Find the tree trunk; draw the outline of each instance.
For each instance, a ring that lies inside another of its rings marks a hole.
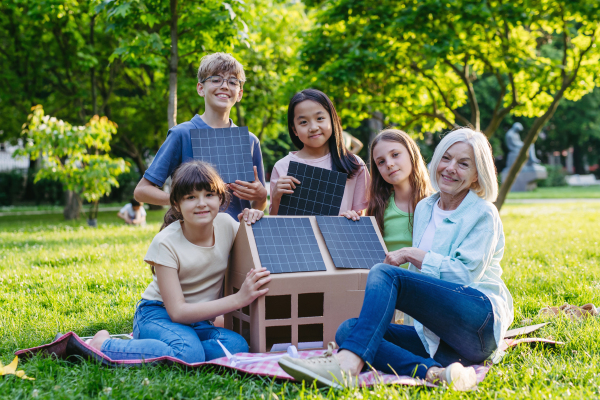
[[[237,102],[235,103],[237,119],[236,124],[241,127],[242,126],[246,126],[246,125],[242,112],[241,106],[239,102]]]
[[[370,144],[373,140],[379,133],[383,128],[383,123],[384,117],[382,113],[378,111],[372,112],[372,117],[368,121],[368,125],[370,133],[369,142]]]
[[[67,220],[79,219],[80,212],[82,207],[82,202],[81,198],[78,193],[68,190],[65,193],[65,206],[63,212],[64,218]]]
[[[177,80],[178,58],[178,33],[177,29],[178,23],[177,4],[177,0],[170,0],[171,21],[170,25],[171,43],[171,55],[169,63],[169,92],[168,115],[168,125],[169,129],[176,125],[177,113]]]
[[[91,79],[91,85],[92,105],[92,109],[93,115],[98,115],[96,83],[95,66],[90,69]],[[96,14],[91,17],[90,23],[90,43],[93,52],[95,43],[94,36],[95,17],[96,19],[97,14]]]
[[[497,209],[500,210],[516,178],[528,159],[529,155],[529,149],[531,144],[535,143],[539,133],[547,122],[551,119],[556,110],[558,105],[562,99],[564,92],[568,86],[563,84],[560,90],[555,95],[552,103],[544,114],[540,117],[536,118],[525,139],[517,157],[500,188],[497,200],[495,202]]]
[[[574,147],[573,145],[573,150],[574,170],[575,174],[583,175],[587,173],[585,169],[585,165],[584,159],[585,151],[583,146],[579,145],[575,145]]]

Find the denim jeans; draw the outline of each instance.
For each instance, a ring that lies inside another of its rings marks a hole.
[[[371,269],[368,276],[363,306],[358,319],[347,320],[337,329],[336,340],[341,349],[349,350],[363,359],[366,367],[370,366],[383,372],[424,378],[428,368],[433,366],[444,367],[457,361],[466,366],[481,363],[493,353],[497,346],[494,335],[494,317],[491,303],[485,295],[478,291],[469,287],[437,279],[386,264],[378,264]],[[410,315],[440,337],[440,345],[432,360],[428,354],[414,327],[410,326],[390,324],[395,308]]]
[[[172,322],[163,303],[159,301],[141,300],[137,307],[134,318],[133,340],[109,339],[103,343],[101,351],[113,360],[148,359],[163,356],[170,356],[189,363],[197,363],[211,360],[225,356],[224,352],[217,342],[218,339],[232,354],[243,352],[248,352],[248,344],[242,336],[230,330],[213,326],[212,322],[203,321],[187,325]]]

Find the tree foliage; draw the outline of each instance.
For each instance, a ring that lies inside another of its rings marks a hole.
[[[122,173],[129,171],[128,163],[121,158],[114,158],[109,155],[111,138],[116,133],[117,125],[104,117],[93,116],[85,126],[75,126],[44,113],[42,105],[34,106],[22,132],[28,138],[24,149],[18,152],[19,155],[27,154],[34,160],[41,156],[43,166],[38,170],[35,180],[48,179],[60,181],[65,189],[75,192],[90,202],[97,202],[101,197],[110,193],[112,187],[119,185],[116,178]]]
[[[582,0],[566,2],[551,0],[485,1],[477,0],[383,0],[376,3],[364,0],[334,0],[322,4],[318,19],[319,24],[312,32],[304,50],[304,57],[308,68],[319,73],[319,79],[343,106],[346,116],[357,123],[375,111],[385,112],[388,122],[419,131],[437,131],[461,125],[471,125],[489,136],[493,135],[502,120],[509,114],[537,119],[527,136],[532,143],[563,97],[575,101],[592,90],[598,82],[597,66],[600,56],[596,42],[599,32],[600,4],[593,0]],[[492,75],[500,88],[491,117],[486,121],[480,121],[479,101],[474,89],[477,79]],[[520,169],[526,158],[519,157],[515,172]],[[469,113],[462,113],[457,109],[468,104]]]

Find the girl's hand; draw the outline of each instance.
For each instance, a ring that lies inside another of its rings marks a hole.
[[[357,221],[360,219],[360,214],[353,210],[348,210],[348,211],[341,213],[340,216],[343,216],[350,220]]]
[[[237,296],[241,305],[240,307],[244,307],[250,304],[258,297],[266,294],[269,289],[267,288],[259,290],[261,286],[271,281],[270,272],[265,269],[267,268],[262,268],[258,269],[253,269],[247,273],[246,278],[239,291],[233,296]]]
[[[247,225],[250,225],[254,223],[260,219],[264,216],[264,212],[259,210],[246,208],[237,216],[241,223],[243,218]]]
[[[297,184],[299,185],[301,182],[297,179],[293,177],[289,176],[281,176],[277,181],[273,191],[273,199],[280,200],[283,194],[292,194],[294,193],[293,189],[295,189]]]

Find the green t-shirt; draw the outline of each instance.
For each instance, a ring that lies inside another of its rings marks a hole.
[[[396,206],[394,198],[394,192],[390,197],[388,205],[384,212],[384,234],[383,238],[388,251],[394,251],[406,247],[412,247],[412,233],[409,224],[409,218],[410,214],[401,210]]]

